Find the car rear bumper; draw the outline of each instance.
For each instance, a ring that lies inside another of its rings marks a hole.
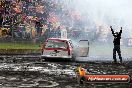
[[[45,55],[41,55],[42,58],[51,58],[56,59],[60,58],[65,59],[71,59],[73,57],[71,56],[57,56]]]

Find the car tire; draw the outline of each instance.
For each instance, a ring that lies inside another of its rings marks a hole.
[[[42,63],[44,60],[44,59],[41,55],[40,60]]]
[[[74,62],[76,61],[76,57],[75,54],[72,54],[72,56],[71,61]]]
[[[43,59],[46,61],[48,61],[48,59],[46,58]]]

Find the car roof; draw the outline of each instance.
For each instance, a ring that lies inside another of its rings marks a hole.
[[[66,41],[70,41],[70,39],[66,39],[58,38],[49,38],[46,40],[59,40]]]

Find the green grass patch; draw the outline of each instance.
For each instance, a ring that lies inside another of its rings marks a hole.
[[[30,43],[26,43],[22,42],[24,43],[12,42],[14,43],[0,43],[0,49],[40,49],[40,44]]]
[[[112,55],[113,53],[113,44],[107,44],[103,43],[105,44],[93,43],[91,45],[90,43],[89,50],[90,48],[89,53],[91,55]],[[11,43],[0,43],[0,49],[40,49],[40,45],[42,44],[31,43],[27,42],[15,42]],[[123,55],[126,55],[131,56],[132,54],[132,47],[122,46],[121,45],[121,50]]]

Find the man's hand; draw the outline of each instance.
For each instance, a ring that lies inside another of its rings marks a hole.
[[[120,34],[121,36],[122,31],[122,27],[121,26]]]
[[[113,36],[114,36],[114,32],[112,28],[112,26],[110,26]]]

